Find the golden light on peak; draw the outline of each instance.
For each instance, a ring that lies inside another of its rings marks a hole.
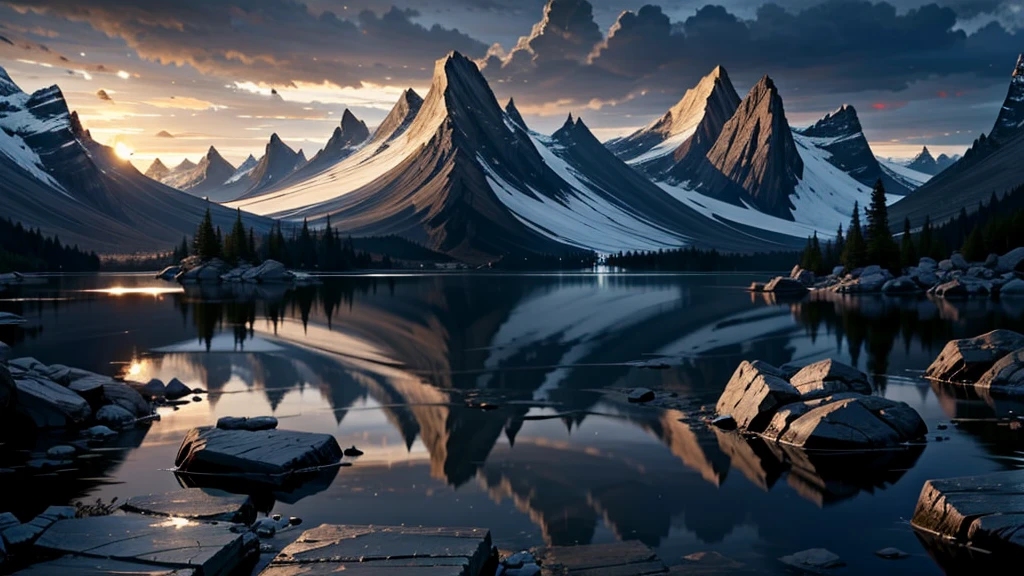
[[[134,153],[134,149],[126,143],[120,141],[115,144],[114,149],[117,156],[121,158],[126,160],[130,158]]]

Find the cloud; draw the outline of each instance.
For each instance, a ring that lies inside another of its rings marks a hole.
[[[165,130],[161,130],[155,134],[155,137],[160,138],[168,139],[172,139],[176,136]]]
[[[16,10],[84,22],[111,37],[121,38],[142,58],[159,63],[191,66],[203,73],[226,78],[284,85],[297,81],[316,83],[329,81],[340,86],[357,86],[363,81],[408,83],[423,76],[423,71],[432,69],[433,62],[452,49],[477,57],[485,55],[487,46],[459,31],[436,25],[428,28],[413,21],[418,12],[393,8],[380,15],[365,10],[353,19],[345,19],[330,11],[315,11],[297,0],[255,0],[243,3],[232,0],[98,0],[87,2],[76,0],[6,0]]]
[[[101,100],[109,102],[113,102],[113,98],[109,95],[107,91],[103,89],[101,89],[96,92],[96,96]]]
[[[150,99],[143,102],[146,104],[159,108],[170,108],[196,111],[215,110],[219,110],[227,108],[227,106],[219,105],[209,101],[190,97],[172,96],[167,97]]]

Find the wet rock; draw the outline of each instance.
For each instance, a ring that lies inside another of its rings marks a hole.
[[[342,450],[332,435],[278,430],[268,430],[256,432],[244,430],[227,430],[211,427],[201,427],[190,430],[183,441],[175,460],[178,470],[184,472],[232,474],[237,473],[250,473],[276,476],[336,464],[342,459]]]
[[[882,287],[882,293],[894,295],[901,294],[915,294],[921,292],[921,288],[916,280],[908,276],[903,276],[887,281]]]
[[[1003,271],[1011,271],[1016,270],[1021,263],[1024,262],[1024,247],[1018,247],[1001,256],[999,259],[998,270]]]
[[[1024,347],[1024,335],[1008,330],[996,330],[974,338],[950,341],[926,371],[926,377],[937,380],[953,382],[974,382],[993,366],[999,359],[1016,350]]]
[[[174,378],[169,382],[168,382],[164,390],[164,397],[170,400],[176,400],[192,394],[192,390],[178,379]]]
[[[207,262],[193,267],[178,274],[175,279],[182,284],[211,283],[220,283],[222,275],[226,274],[231,269],[224,261],[214,258]]]
[[[808,292],[807,287],[801,283],[793,279],[784,277],[776,277],[769,282],[764,288],[764,292],[773,293],[778,295],[793,296],[802,296]]]
[[[182,271],[181,266],[168,266],[159,272],[154,278],[168,281],[172,280],[179,275]]]
[[[18,325],[26,323],[26,319],[18,315],[12,313],[6,312],[0,312],[0,326],[11,325]]]
[[[748,289],[751,292],[755,292],[759,293],[765,291],[765,284],[761,282],[753,282]]]
[[[800,570],[808,570],[815,571],[826,570],[844,566],[845,564],[839,556],[823,548],[816,548],[799,552],[779,559],[782,563]]]
[[[273,537],[279,532],[291,526],[289,519],[283,519],[279,514],[274,517],[262,518],[253,524],[252,529],[260,538],[269,538]]]
[[[790,378],[790,384],[796,388],[804,400],[821,397],[843,392],[855,392],[861,394],[870,394],[872,390],[866,375],[855,368],[831,359],[826,359],[806,366]]]
[[[1024,280],[1015,278],[1010,280],[1000,288],[1000,297],[1008,297],[1017,298],[1024,297]]]
[[[800,399],[800,392],[783,378],[783,374],[776,368],[766,363],[759,361],[750,362],[744,361],[739,366],[726,386],[716,406],[717,413],[721,416],[732,416],[740,428],[756,432],[760,432],[767,426],[776,410],[782,406]]]
[[[537,564],[534,555],[526,551],[522,551],[510,555],[502,561],[495,576],[539,576],[541,572],[540,568]]]
[[[364,455],[364,452],[360,450],[353,445],[349,448],[347,448],[343,451],[344,456],[351,457],[358,457]]]
[[[931,293],[942,298],[954,300],[959,299],[964,299],[975,296],[985,296],[991,293],[991,286],[984,281],[970,280],[960,277],[934,287],[931,291]]]
[[[152,409],[150,405],[137,390],[123,383],[114,381],[102,384],[103,394],[107,402],[121,407],[129,411],[137,418],[145,417],[152,413]]]
[[[252,268],[243,274],[242,279],[244,282],[257,283],[276,283],[289,282],[293,279],[294,275],[286,269],[284,265],[279,262],[272,260],[266,260],[258,266]]]
[[[738,426],[734,418],[728,415],[720,416],[713,419],[711,423],[720,429],[728,431],[736,430]]]
[[[155,378],[150,380],[138,390],[143,395],[152,398],[161,398],[165,396],[166,392],[166,385],[160,380]]]
[[[994,270],[998,268],[999,262],[999,254],[989,254],[984,263],[984,265],[986,268]]]
[[[249,525],[256,519],[257,511],[249,496],[232,494],[216,495],[210,494],[200,489],[186,489],[167,493],[131,497],[123,505],[124,510],[142,514],[182,518],[205,521],[221,521],[239,523]]]
[[[954,269],[963,270],[967,270],[970,266],[966,259],[959,253],[955,253],[950,257],[950,261]]]
[[[0,416],[10,407],[14,404],[17,392],[16,384],[8,368],[4,365],[0,363]]]
[[[264,416],[247,418],[245,417],[233,417],[227,416],[218,419],[216,427],[223,430],[235,430],[256,431],[271,430],[277,428],[278,424],[278,420],[274,417],[270,416]]]
[[[954,269],[954,265],[950,259],[939,261],[938,265],[938,269],[945,272],[951,271]]]
[[[91,409],[86,400],[71,390],[43,378],[29,376],[23,379],[16,379],[17,400],[15,410],[33,422],[37,428],[57,428],[77,425],[86,421],[91,415]]]
[[[918,438],[927,433],[927,428],[920,416],[906,404],[881,398],[849,394],[839,394],[822,400],[820,405],[809,405],[808,410],[793,420],[778,440],[801,448],[831,450],[893,447]]]
[[[3,539],[11,548],[25,546],[35,541],[57,521],[75,518],[75,508],[70,506],[50,506],[45,511],[29,522],[8,529],[3,531]]]
[[[876,551],[875,555],[881,558],[890,560],[901,559],[909,557],[909,554],[897,548],[889,547]]]
[[[118,436],[116,435],[118,434],[106,426],[98,425],[82,431],[82,434],[87,437],[97,439],[107,439]]]
[[[48,449],[46,453],[49,458],[61,459],[73,456],[77,451],[75,447],[66,445],[57,445]]]
[[[103,407],[98,410],[96,414],[96,422],[112,428],[123,428],[134,424],[136,418],[133,414],[124,408],[115,404],[111,404]]]
[[[1004,356],[979,378],[975,385],[979,388],[987,389],[1024,390],[1024,349],[1019,349]]]
[[[630,403],[644,403],[649,402],[655,399],[655,393],[651,390],[644,388],[635,388],[628,394],[627,398]]]
[[[927,481],[922,489],[911,523],[913,527],[927,538],[937,537],[951,540],[962,545],[969,543],[972,547],[990,552],[994,555],[1005,554],[1007,558],[1019,558],[1024,552],[1024,541],[1020,538],[1024,530],[1024,513],[1020,512],[1024,503],[1024,470],[1014,470],[979,476]]]
[[[20,521],[13,514],[9,512],[0,513],[0,533],[9,528],[20,525]]]
[[[66,556],[57,559],[29,566],[15,573],[18,576],[51,576],[55,575],[68,576],[200,576],[194,569],[170,567],[165,568],[142,562],[135,562],[109,559],[78,556]]]
[[[258,539],[251,532],[235,533],[229,524],[222,524],[154,522],[152,518],[132,515],[111,515],[58,521],[35,542],[36,548],[56,553],[73,554],[96,558],[149,564],[157,568],[174,568],[194,571],[203,575],[224,575],[232,573],[258,550]]]

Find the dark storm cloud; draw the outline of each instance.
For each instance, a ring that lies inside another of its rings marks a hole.
[[[393,8],[381,15],[365,10],[353,19],[340,17],[332,11],[313,12],[297,0],[261,0],[243,3],[236,0],[99,0],[85,3],[78,0],[10,0],[5,3],[19,10],[84,22],[109,36],[121,38],[143,58],[167,64],[190,65],[206,74],[280,84],[298,81],[319,83],[327,80],[342,86],[358,86],[363,82],[406,82],[423,79],[422,69],[431,69],[435,60],[451,50],[459,50],[469,55],[482,56],[487,49],[484,44],[456,30],[436,25],[428,28],[412,22],[417,12]]]

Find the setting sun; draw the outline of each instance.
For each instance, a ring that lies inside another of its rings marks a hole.
[[[134,149],[126,143],[122,142],[117,142],[114,147],[115,152],[117,155],[119,157],[126,160],[131,158],[134,153]]]

